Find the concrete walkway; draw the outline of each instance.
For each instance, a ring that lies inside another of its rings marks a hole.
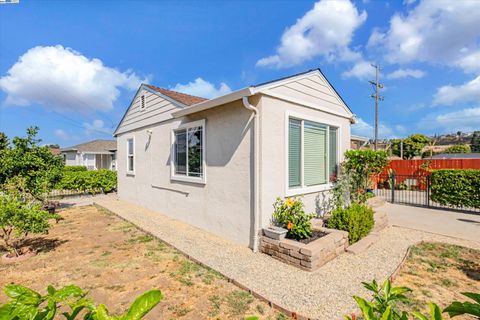
[[[390,224],[397,226],[419,230],[457,238],[475,241],[480,241],[480,214],[469,214],[452,211],[402,205],[387,203],[384,207],[389,219]]]
[[[392,274],[404,257],[408,246],[423,240],[430,241],[448,242],[480,249],[480,243],[446,237],[409,229],[390,226],[380,233],[380,240],[364,252],[357,255],[344,253],[315,272],[306,272],[280,262],[264,254],[254,253],[249,249],[238,245],[182,222],[153,211],[122,201],[109,198],[94,200],[100,206],[131,222],[179,250],[191,258],[218,271],[236,283],[268,301],[287,310],[297,312],[299,315],[313,319],[338,319],[357,310],[352,295],[366,296],[366,292],[360,282],[375,279],[382,281]]]

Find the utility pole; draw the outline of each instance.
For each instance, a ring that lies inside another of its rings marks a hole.
[[[379,95],[379,90],[383,88],[383,84],[379,83],[379,78],[380,66],[371,64],[372,67],[375,68],[375,81],[369,81],[370,85],[371,83],[374,88],[375,92],[370,96],[375,99],[375,129],[374,146],[374,150],[377,150],[378,144],[378,103],[379,101],[383,101],[384,99],[383,97]]]

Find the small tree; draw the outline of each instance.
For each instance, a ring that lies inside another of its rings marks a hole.
[[[420,156],[422,154],[422,150],[431,140],[431,139],[422,134],[414,134],[403,140],[403,159],[411,159],[416,156]],[[391,139],[392,152],[394,155],[401,156],[402,152],[401,149],[402,139]]]
[[[480,131],[474,131],[471,142],[471,151],[477,153],[475,152],[480,152]]]
[[[8,251],[18,256],[20,255],[19,249],[23,239],[31,233],[37,234],[47,232],[50,226],[49,219],[58,218],[58,215],[52,214],[47,211],[43,210],[41,202],[36,201],[32,195],[25,191],[25,178],[16,178],[11,180],[3,186],[3,189],[0,194],[0,239],[2,239]]]
[[[471,153],[471,149],[469,145],[465,144],[466,145],[456,145],[449,147],[443,151],[445,152],[443,153]]]
[[[8,140],[4,134],[0,134],[0,184],[6,183],[7,181],[16,177],[21,177],[25,179],[25,187],[27,191],[38,199],[41,199],[43,195],[53,189],[54,185],[61,179],[62,175],[63,162],[61,157],[52,154],[47,146],[42,147],[38,145],[41,141],[37,136],[39,129],[38,127],[28,127],[26,137],[14,137],[10,146]]]

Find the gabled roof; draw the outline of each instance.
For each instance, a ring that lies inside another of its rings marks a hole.
[[[343,106],[348,115],[351,118],[351,122],[355,120],[354,114],[342,98],[324,75],[319,68],[317,68],[289,76],[247,87],[213,99],[200,102],[191,106],[191,107],[176,111],[173,114],[174,117],[179,117],[205,110],[224,104],[241,99],[246,96],[251,96],[255,94],[265,92],[269,89],[278,85],[284,82],[294,81],[294,80],[309,76],[313,74],[317,74],[324,78],[328,84],[339,98],[343,104]]]
[[[60,149],[61,152],[74,151],[88,153],[112,153],[117,150],[117,145],[116,140],[101,140],[100,139],[80,144],[65,148]]]
[[[186,94],[162,88],[147,84],[145,84],[145,86],[162,94],[170,98],[179,102],[184,105],[189,106],[208,100],[204,98]]]

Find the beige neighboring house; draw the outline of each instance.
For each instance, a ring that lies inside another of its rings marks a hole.
[[[351,149],[355,150],[359,150],[367,145],[369,141],[369,138],[367,137],[355,135],[351,135],[350,143]]]
[[[345,151],[350,148],[350,128],[354,115],[320,70],[318,69],[265,83],[250,86],[210,100],[192,96],[144,84],[138,90],[114,134],[117,138],[118,154],[118,194],[119,198],[186,222],[200,228],[256,250],[261,229],[268,226],[271,221],[274,201],[277,197],[302,196],[307,211],[321,213],[325,192],[331,188],[330,180]]]
[[[89,142],[84,143],[65,148],[60,149],[61,155],[62,155],[66,166],[86,166],[88,170],[94,170],[103,169],[116,170],[116,154],[117,144],[115,140],[94,140]]]

